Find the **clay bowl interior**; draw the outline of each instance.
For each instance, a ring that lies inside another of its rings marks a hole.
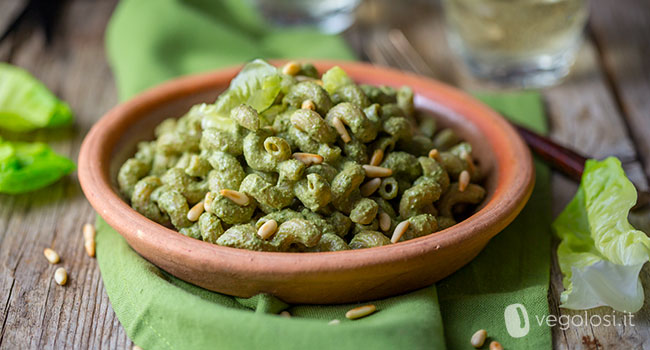
[[[393,70],[360,63],[325,61],[314,61],[315,66],[322,72],[338,64],[357,82],[378,85],[411,86],[416,93],[416,108],[432,112],[440,126],[453,128],[461,137],[472,144],[475,157],[486,174],[485,185],[488,195],[474,214],[457,225],[431,235],[392,245],[367,249],[338,252],[310,253],[279,253],[257,252],[224,247],[189,238],[147,219],[132,209],[117,193],[116,175],[122,163],[134,153],[137,142],[153,139],[153,128],[165,118],[182,116],[192,105],[202,102],[212,103],[242,67],[237,67],[180,78],[155,87],[112,109],[94,126],[84,140],[79,158],[79,176],[84,193],[97,212],[126,239],[130,246],[145,258],[175,276],[207,289],[235,296],[248,297],[263,292],[272,294],[289,303],[330,304],[370,300],[403,293],[429,285],[449,275],[473,259],[492,237],[508,225],[522,209],[532,192],[534,173],[530,153],[513,128],[495,112],[462,92],[438,82]]]

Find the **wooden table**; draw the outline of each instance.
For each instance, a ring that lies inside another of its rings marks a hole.
[[[127,349],[132,344],[115,316],[103,287],[96,261],[86,256],[80,229],[84,223],[93,221],[94,213],[81,192],[76,176],[72,175],[54,185],[30,194],[12,196],[0,194],[0,349],[31,348],[95,348]],[[644,0],[626,1],[594,0],[586,39],[572,74],[562,85],[543,90],[553,139],[597,159],[613,154],[621,159],[630,178],[642,189],[647,189],[650,170],[650,3]],[[104,29],[116,1],[75,0],[67,2],[60,16],[52,42],[47,45],[42,31],[25,24],[0,45],[0,60],[26,68],[72,106],[77,118],[74,128],[63,132],[38,131],[20,138],[47,142],[58,152],[76,160],[82,139],[93,123],[116,102],[115,86],[105,58],[103,43]],[[399,6],[386,0],[372,0],[364,3],[359,10],[359,21],[344,36],[363,58],[368,38],[386,28],[400,28],[423,58],[434,78],[468,89],[479,86],[451,54],[444,38],[439,5],[430,1],[415,1]],[[650,302],[634,316],[634,327],[571,327],[565,331],[553,327],[553,342],[557,349],[650,349]],[[42,256],[43,248],[51,246],[58,251],[70,276],[69,283],[63,288],[52,281],[53,269]],[[560,211],[575,192],[576,184],[556,173],[553,178],[554,215]],[[561,289],[561,275],[554,256],[549,297],[551,312],[556,315],[572,315],[577,312],[558,308]],[[24,4],[21,0],[0,1],[0,33]],[[647,265],[642,274],[642,279],[650,295],[650,270]],[[650,212],[633,218],[640,225],[647,223]],[[588,310],[589,314],[611,314],[611,308]],[[6,139],[16,139],[17,135],[1,133]]]

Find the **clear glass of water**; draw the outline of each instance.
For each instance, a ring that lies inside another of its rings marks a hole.
[[[333,34],[340,33],[349,27],[354,21],[354,11],[359,4],[361,0],[252,0],[253,4],[264,17],[276,25],[287,26],[314,25],[322,32]]]
[[[568,74],[582,41],[584,28],[588,14],[588,0],[443,0],[448,40],[451,46],[463,59],[471,71],[477,78],[501,85],[523,87],[541,87],[555,84]]]

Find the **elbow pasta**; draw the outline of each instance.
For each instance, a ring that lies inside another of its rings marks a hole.
[[[370,119],[368,117],[360,107],[352,103],[346,102],[342,102],[331,108],[327,114],[326,119],[329,125],[333,126],[332,121],[337,116],[345,125],[349,126],[352,133],[359,141],[366,143],[375,139],[379,130],[378,125]]]
[[[354,104],[362,108],[365,108],[369,106],[371,102],[360,87],[354,84],[349,84],[341,87],[335,91],[332,95],[332,99],[334,103],[349,102]]]
[[[375,247],[387,245],[391,243],[390,239],[380,232],[369,230],[363,230],[356,234],[352,239],[349,245],[350,249],[358,249]]]
[[[180,119],[166,119],[154,129],[155,140],[138,143],[137,152],[118,170],[117,181],[120,191],[133,208],[151,220],[175,228],[183,235],[210,243],[229,247],[270,252],[323,252],[374,247],[391,244],[391,235],[400,222],[409,221],[399,241],[410,240],[437,232],[453,225],[484,199],[486,192],[480,184],[482,176],[472,157],[472,147],[449,128],[439,129],[434,119],[414,107],[414,91],[408,87],[357,85],[338,68],[322,78],[312,64],[304,63],[287,72],[278,69],[281,87],[272,104],[263,110],[257,110],[250,105],[233,103],[223,111],[218,108],[219,103],[195,105]],[[271,219],[274,230],[258,234],[258,230]],[[363,167],[371,163],[381,174]]]
[[[325,208],[331,201],[331,191],[329,182],[319,174],[312,173],[307,175],[305,178],[297,182],[294,188],[294,192],[297,199],[301,201],[303,205],[312,211],[315,212]]]

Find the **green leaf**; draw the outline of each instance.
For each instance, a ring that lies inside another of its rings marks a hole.
[[[638,276],[642,266],[650,259],[650,237],[631,226],[627,218],[630,208],[635,204],[637,197],[635,188],[627,178],[618,159],[611,157],[601,161],[591,160],[587,161],[580,186],[576,195],[552,225],[556,233],[562,240],[558,248],[558,260],[564,276],[563,282],[565,289],[561,296],[562,307],[573,309],[586,309],[606,305],[620,311],[636,312],[643,306],[644,298],[643,289]]]
[[[12,194],[22,193],[32,191],[46,186],[56,181],[63,176],[68,174],[75,169],[75,165],[72,161],[53,152],[49,146],[43,143],[33,143],[15,142],[3,141],[0,137],[0,192]]]
[[[344,70],[337,66],[334,66],[322,75],[323,86],[328,93],[332,94],[342,87],[354,83],[354,82],[347,74]]]
[[[232,81],[228,89],[220,95],[215,103],[216,112],[223,117],[228,117],[231,109],[242,104],[246,104],[252,107],[260,113],[272,105],[281,88],[282,78],[277,68],[260,59],[257,59],[246,64],[239,73]]]
[[[25,132],[40,128],[58,127],[71,124],[73,119],[71,110],[67,104],[61,101],[47,89],[47,87],[23,69],[6,63],[0,63],[0,128],[18,132]]]
[[[214,104],[200,104],[192,107],[188,113],[191,118],[196,118],[201,121],[201,126],[203,130],[210,128],[214,128],[231,133],[235,133],[237,130],[237,126],[236,122],[223,114],[218,112]]]

